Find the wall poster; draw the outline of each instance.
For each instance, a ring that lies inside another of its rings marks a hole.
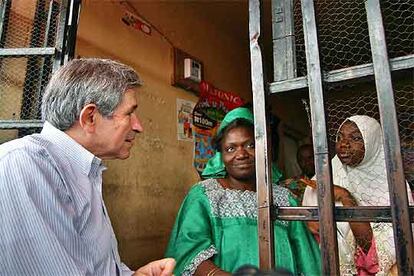
[[[192,115],[195,104],[194,102],[177,98],[177,139],[183,141],[190,141],[190,142],[194,141],[193,124],[193,119]]]
[[[227,112],[235,108],[243,105],[244,103],[243,99],[237,95],[231,92],[227,92],[216,88],[210,84],[204,81],[200,82],[200,95],[199,100],[194,108],[193,113],[194,135],[195,142],[194,165],[199,174],[202,172],[207,162],[214,154],[214,150],[212,144],[212,140],[218,128],[220,123]]]

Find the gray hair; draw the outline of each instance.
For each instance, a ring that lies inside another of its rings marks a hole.
[[[79,119],[80,113],[84,106],[91,103],[95,103],[99,111],[103,116],[110,117],[116,108],[120,104],[123,95],[126,90],[136,88],[142,84],[141,80],[133,68],[124,64],[114,61],[106,59],[88,58],[82,59],[75,59],[58,69],[52,77],[44,93],[42,101],[42,119],[47,121],[60,130],[64,131],[68,129]]]

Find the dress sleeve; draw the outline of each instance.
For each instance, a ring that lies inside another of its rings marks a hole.
[[[320,251],[319,246],[311,233],[307,228],[303,221],[291,221],[289,224],[289,236],[291,243],[294,256],[296,256],[296,263],[298,274],[302,273],[304,275],[321,275],[321,270]],[[294,207],[298,205],[296,200],[290,196],[289,201],[290,205]]]
[[[0,231],[1,235],[0,244],[0,274],[13,275],[83,275],[87,272],[86,268],[81,266],[68,252],[68,248],[65,247],[72,234],[76,234],[65,214],[72,210],[66,210],[57,199],[57,188],[51,180],[55,175],[53,166],[44,156],[34,155],[21,150],[17,150],[0,158]]]
[[[218,252],[214,245],[212,236],[211,213],[210,203],[204,193],[204,189],[201,185],[197,184],[190,191],[184,200],[179,211],[171,234],[166,253],[166,257],[173,257],[176,261],[176,267],[174,273],[176,275],[192,275],[195,271],[200,263],[210,258]]]

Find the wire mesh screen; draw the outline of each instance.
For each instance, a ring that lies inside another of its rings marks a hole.
[[[390,206],[387,177],[384,166],[384,153],[380,150],[382,146],[381,130],[377,95],[373,76],[357,82],[353,80],[335,85],[325,83],[324,91],[328,138],[332,160],[332,177],[333,183],[345,188],[353,198],[353,204],[360,206]],[[330,0],[314,0],[321,68],[324,72],[372,63],[371,52],[365,1],[353,0],[334,1]],[[414,94],[413,71],[393,72],[393,87],[405,177],[414,192]],[[380,2],[385,31],[388,54],[389,58],[395,58],[414,54],[414,0],[381,0]],[[379,268],[378,275],[394,274],[396,256],[391,223],[375,223],[372,217],[371,229],[375,239]],[[341,275],[356,275],[355,254],[356,242],[348,223],[337,223],[338,237],[338,251]],[[297,77],[306,76],[306,53],[300,0],[294,0],[294,25]],[[313,195],[305,192],[304,206],[318,205],[316,191]],[[356,115],[368,115],[352,117],[352,121],[342,124],[345,119]],[[373,238],[366,236],[366,240],[358,245],[363,246]],[[411,202],[411,191],[407,190]],[[345,204],[339,196],[338,200]],[[337,132],[340,127],[340,132],[337,137]]]
[[[51,62],[50,58],[34,56],[29,57],[7,58],[1,58],[0,77],[1,82],[0,87],[0,105],[2,106],[0,114],[0,119],[4,120],[9,119],[17,120],[24,119],[40,119],[40,105],[42,93],[51,73]]]
[[[337,87],[327,87],[326,100],[327,127],[329,143],[332,147],[331,152],[336,153],[336,159],[332,159],[333,177],[333,182],[346,188],[362,206],[385,206],[390,205],[388,186],[384,169],[384,161],[374,148],[382,145],[380,127],[375,131],[375,124],[372,119],[364,117],[353,119],[355,127],[359,128],[360,136],[354,133],[348,123],[341,125],[347,118],[356,115],[366,115],[380,122],[378,103],[374,80],[369,83],[362,83]],[[409,73],[394,79],[393,85],[395,101],[397,113],[402,154],[405,176],[410,185],[414,185],[414,87],[413,80]],[[392,223],[370,223],[376,240],[379,268],[378,275],[387,275],[389,271],[395,262],[395,248],[393,237]],[[345,223],[337,223],[338,231],[342,233],[338,238],[340,265],[341,275],[356,275],[356,269],[354,261],[354,252],[348,249],[354,248],[355,240],[346,233],[350,232]],[[346,171],[342,169],[342,164],[351,164],[351,156],[357,156],[355,146],[359,142],[364,148],[361,157],[362,162],[355,167],[350,165]],[[350,147],[345,140],[354,144],[354,151]],[[409,198],[411,198],[411,190],[407,189]],[[338,129],[342,130],[337,137]]]
[[[41,118],[40,109],[40,105],[42,94],[51,74],[53,65],[53,57],[49,56],[29,55],[24,56],[14,57],[6,56],[0,57],[0,120],[38,120]],[[23,1],[2,1],[2,6],[4,10],[3,25],[2,33],[0,43],[1,48],[15,49],[19,50],[22,48],[37,48],[54,47],[56,38],[60,5],[59,1],[31,0]],[[20,129],[19,131],[7,130],[0,131],[0,143],[17,137],[27,135],[39,129]]]
[[[381,6],[383,18],[389,58],[392,58],[414,54],[414,1],[410,0],[388,0],[386,1],[381,1]]]
[[[336,138],[336,133],[341,123],[347,118],[354,115],[367,115],[380,121],[377,97],[375,87],[372,83],[371,85],[360,85],[346,88],[345,91],[338,92],[337,89],[332,89],[327,93],[326,105],[328,132],[328,136],[330,144],[334,145]],[[394,93],[399,129],[402,156],[405,176],[414,192],[414,86],[412,78],[406,78],[405,80],[401,80],[394,82]]]
[[[365,64],[372,62],[371,57],[368,29],[364,1],[356,0],[333,1],[329,0],[314,0],[315,6],[318,33],[321,67],[323,71],[327,71]],[[408,0],[382,0],[381,6],[385,28],[387,36],[388,50],[390,58],[402,56],[414,53],[413,40],[414,16],[414,1]],[[298,77],[306,75],[306,61],[300,0],[295,0],[294,7],[295,40],[296,48],[297,70]]]
[[[2,1],[5,8],[5,13],[3,23],[3,35],[1,44],[2,48],[21,48],[40,47],[53,46],[52,40],[47,37],[49,35],[53,36],[56,32],[56,21],[59,10],[59,1],[51,1],[41,0],[37,1],[33,0],[26,0],[24,1]]]

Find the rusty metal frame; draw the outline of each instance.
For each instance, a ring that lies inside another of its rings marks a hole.
[[[344,221],[367,222],[391,222],[393,221],[391,209],[389,206],[359,206],[357,207],[335,207],[335,221]],[[272,215],[272,219],[287,220],[312,221],[319,221],[319,216],[318,207],[283,207],[273,206]],[[414,222],[414,207],[409,207],[409,219]]]
[[[408,200],[401,155],[401,150],[397,118],[390,68],[388,57],[385,34],[379,0],[366,0],[365,4],[371,48],[378,102],[382,128],[386,170],[389,187],[394,235],[394,240],[396,248],[396,258],[398,266],[399,275],[414,275],[414,247],[409,215],[407,211],[408,207]]]
[[[258,201],[258,226],[259,248],[259,258],[260,268],[267,270],[273,270],[275,265],[274,258],[274,247],[273,222],[271,219],[272,193],[271,168],[271,157],[269,153],[270,148],[268,133],[268,127],[266,117],[266,84],[262,59],[261,49],[259,44],[260,32],[260,14],[261,4],[259,0],[249,0],[249,27],[250,53],[252,68],[251,72],[253,99],[254,123],[255,127],[256,169],[256,181]]]
[[[335,275],[339,274],[339,263],[338,254],[332,254],[332,251],[338,252],[338,248],[336,226],[334,219],[334,208],[333,191],[331,171],[331,165],[329,157],[323,92],[322,79],[322,73],[320,65],[319,51],[315,13],[313,0],[301,0],[301,4],[303,20],[303,29],[305,41],[305,49],[308,75],[307,78],[309,89],[309,95],[311,111],[312,125],[312,133],[315,161],[315,169],[318,186],[319,228],[322,266],[322,275]]]
[[[274,77],[274,81],[280,81],[295,78],[296,76],[296,56],[295,43],[294,28],[293,5],[293,0],[271,0],[272,14],[272,29],[273,49]],[[282,56],[283,58],[278,58]]]
[[[4,47],[5,39],[5,33],[7,32],[9,21],[9,13],[11,6],[11,0],[5,0],[0,3],[0,47]]]
[[[414,222],[414,207],[409,207],[402,165],[398,127],[392,87],[391,72],[414,68],[414,55],[410,55],[388,59],[382,18],[379,0],[365,0],[372,56],[372,63],[335,70],[323,73],[320,67],[316,24],[313,0],[301,0],[308,76],[298,77],[286,68],[293,68],[290,63],[294,60],[289,52],[289,39],[295,35],[289,33],[290,25],[281,21],[290,20],[288,11],[282,10],[289,0],[272,1],[272,14],[274,59],[277,52],[278,61],[274,61],[275,70],[282,70],[274,74],[275,81],[267,84],[264,79],[260,49],[257,41],[260,35],[260,11],[256,8],[253,13],[251,6],[260,6],[260,0],[249,0],[250,38],[250,45],[255,116],[257,123],[266,119],[266,110],[264,100],[268,95],[309,88],[312,119],[313,137],[317,178],[320,185],[318,191],[318,201],[324,203],[316,207],[284,207],[274,206],[264,216],[271,215],[271,219],[310,221],[315,220],[323,221],[320,231],[322,242],[321,247],[323,275],[339,275],[338,257],[335,221],[356,221],[389,222],[393,223],[399,275],[414,275],[414,248],[410,222]],[[383,135],[388,182],[390,187],[391,206],[359,207],[334,207],[332,197],[332,185],[330,164],[328,156],[327,138],[323,98],[323,83],[351,82],[375,76]],[[266,192],[261,198],[271,198],[271,192],[268,188],[268,157],[263,155],[267,148],[261,145],[259,149],[260,157],[256,157],[258,162],[262,163],[260,169],[256,169],[257,176],[265,179],[264,183],[258,181],[257,186]],[[266,242],[260,246],[260,259],[264,254],[268,260],[272,251],[265,248]],[[262,126],[256,126],[255,130],[260,132],[259,138],[266,137],[266,128]],[[263,92],[268,90],[268,94],[260,98]],[[257,88],[260,83],[260,94]]]
[[[333,70],[322,74],[322,78],[324,82],[331,83],[341,82],[366,78],[374,75],[374,68],[372,63],[368,63],[370,64],[359,65],[341,69]],[[304,89],[308,87],[307,78],[305,77],[298,77],[270,83],[270,94],[288,92],[294,90]],[[406,55],[408,56],[397,57],[389,60],[391,72],[413,68],[414,68],[414,55]]]

